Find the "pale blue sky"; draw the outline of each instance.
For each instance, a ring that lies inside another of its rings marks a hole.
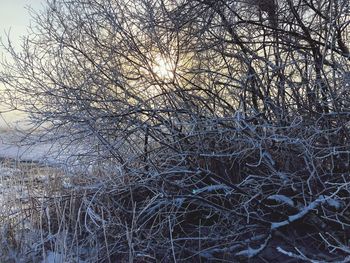
[[[10,37],[15,48],[19,48],[21,42],[20,39],[21,36],[26,35],[27,29],[30,24],[31,17],[27,7],[30,7],[35,10],[39,10],[42,9],[43,5],[46,1],[44,0],[0,0],[0,36],[2,39],[6,38],[6,34],[10,29]],[[17,121],[23,119],[24,115],[17,112],[10,112],[12,113],[0,114],[0,129],[7,129],[7,123],[14,125]],[[0,105],[0,111],[5,110],[3,105]],[[0,47],[0,54],[3,54],[4,50]],[[0,94],[2,84],[0,82]]]
[[[40,10],[45,2],[45,0],[0,0],[0,36],[3,38],[10,28],[11,30],[10,35],[15,45],[18,45],[20,36],[25,35],[27,28],[30,24],[30,20],[31,18],[27,7],[29,6],[35,10]]]

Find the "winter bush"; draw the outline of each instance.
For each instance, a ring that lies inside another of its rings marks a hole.
[[[36,16],[34,27],[19,52],[6,45],[14,61],[3,62],[2,80],[8,88],[4,99],[9,105],[28,113],[33,127],[33,139],[57,143],[60,151],[68,152],[67,167],[79,166],[87,169],[69,170],[70,187],[49,198],[42,196],[33,197],[39,204],[35,210],[42,238],[39,251],[54,251],[66,256],[68,262],[79,259],[95,262],[209,261],[214,260],[265,262],[292,260],[316,262],[348,262],[350,257],[349,170],[349,50],[347,44],[349,36],[349,1],[320,1],[300,0],[266,1],[266,5],[252,1],[222,1],[200,0],[191,1],[141,0],[134,1],[102,0],[51,0],[43,13]]]

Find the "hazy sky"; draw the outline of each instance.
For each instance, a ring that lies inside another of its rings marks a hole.
[[[30,23],[30,15],[28,10],[28,6],[34,9],[34,10],[38,10],[42,9],[42,6],[45,0],[0,0],[0,34],[3,39],[6,31],[7,33],[10,28],[12,33],[10,35],[13,40],[14,44],[18,45],[19,41],[19,37],[26,34],[26,29]]]
[[[0,0],[0,36],[2,39],[6,38],[6,34],[10,29],[10,37],[15,47],[19,47],[20,43],[20,37],[26,34],[28,26],[30,25],[31,16],[28,10],[28,6],[35,10],[40,10],[45,2],[45,0]],[[18,112],[12,112],[14,113],[1,114],[0,119],[0,130],[7,128],[6,122],[13,124],[18,120],[23,118],[23,114],[19,114]],[[3,50],[0,46],[0,53],[3,54]],[[3,105],[0,105],[0,110],[3,110]],[[0,94],[1,92],[1,83],[0,85]]]

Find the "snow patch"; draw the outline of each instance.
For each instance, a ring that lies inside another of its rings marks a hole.
[[[57,252],[55,252],[49,251],[44,259],[44,260],[41,261],[41,263],[60,263],[64,262],[64,258],[63,255]]]
[[[269,200],[273,200],[277,202],[286,204],[292,207],[294,207],[294,203],[292,199],[284,195],[272,195],[267,198]]]
[[[271,225],[271,229],[277,229],[279,228],[287,225],[302,218],[312,210],[316,208],[322,203],[324,203],[331,199],[331,197],[322,195],[320,195],[316,200],[312,202],[308,205],[299,211],[299,213],[289,216],[288,219],[280,222],[273,222]]]
[[[225,192],[231,190],[231,188],[225,185],[220,184],[218,185],[212,185],[208,186],[198,189],[192,190],[193,194],[198,194],[204,192],[211,192],[220,190],[224,190]]]
[[[328,205],[338,210],[339,208],[340,210],[343,206],[343,205],[342,201],[334,199],[330,198],[332,199],[329,199],[326,201]]]

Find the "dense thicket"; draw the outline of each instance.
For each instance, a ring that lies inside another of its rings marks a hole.
[[[85,223],[78,243],[85,239],[105,240],[99,249],[101,258],[127,258],[137,260],[242,260],[250,258],[259,262],[289,258],[313,262],[335,261],[348,262],[350,255],[349,181],[350,61],[349,45],[350,31],[350,4],[348,0],[329,1],[299,0],[265,1],[162,0],[54,0],[48,1],[46,11],[36,17],[35,26],[19,53],[9,46],[8,51],[13,55],[14,63],[7,63],[1,78],[9,89],[6,100],[28,112],[35,127],[41,127],[42,139],[58,139],[58,144],[80,150],[70,151],[69,161],[99,167],[99,173],[85,175],[90,179],[89,194],[76,193],[80,209],[73,221],[79,222],[82,210],[86,212]]]

